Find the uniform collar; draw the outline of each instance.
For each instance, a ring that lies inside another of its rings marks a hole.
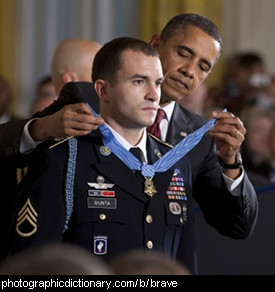
[[[110,130],[116,139],[124,148],[128,150],[134,146],[135,147],[139,147],[142,151],[147,163],[147,148],[146,150],[147,136],[146,132],[144,129],[142,137],[140,141],[137,145],[132,145],[127,141],[111,127],[107,124],[105,122],[105,124]]]

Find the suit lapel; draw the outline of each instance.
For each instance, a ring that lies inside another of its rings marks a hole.
[[[75,82],[74,85],[76,86],[77,92],[78,95],[80,100],[83,100],[83,102],[87,102],[93,109],[96,113],[99,113],[99,101],[98,97],[96,93],[92,82]]]
[[[186,115],[184,113],[180,106],[176,103],[175,106],[168,129],[167,134],[166,141],[171,144],[175,145],[180,141],[188,134],[193,131],[192,130],[190,123],[190,118]]]

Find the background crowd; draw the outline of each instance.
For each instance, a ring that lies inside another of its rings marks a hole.
[[[212,111],[216,109],[221,109],[225,108],[241,118],[247,130],[246,139],[242,147],[243,164],[247,170],[268,181],[275,182],[274,174],[275,162],[275,145],[274,137],[275,125],[275,76],[267,70],[265,58],[261,54],[255,51],[248,51],[246,52],[237,52],[229,57],[224,67],[224,76],[221,83],[208,86],[204,83],[198,90],[188,97],[181,100],[181,105],[192,111],[204,116],[208,120]]]

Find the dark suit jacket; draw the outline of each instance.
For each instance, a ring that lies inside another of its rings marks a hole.
[[[42,111],[35,114],[32,118],[37,117],[41,117],[49,115],[55,113],[66,105],[75,103],[84,102],[88,102],[93,108],[97,113],[99,108],[98,98],[94,90],[93,84],[90,82],[75,82],[77,83],[70,82],[64,86],[60,93],[58,99],[52,104]],[[23,119],[21,120],[17,119],[4,124],[0,124],[0,157],[8,157],[16,155],[19,153],[20,139],[23,129],[25,125],[30,119]]]
[[[197,273],[194,237],[194,224],[192,200],[192,183],[190,165],[188,159],[182,159],[167,171],[155,174],[153,181],[158,193],[151,198],[144,193],[144,179],[140,175],[136,174],[112,153],[106,154],[102,152],[102,139],[97,130],[90,135],[78,138],[77,153],[73,183],[68,183],[67,178],[73,173],[71,168],[66,172],[68,160],[68,143],[64,143],[50,150],[48,142],[40,145],[32,155],[33,159],[27,175],[19,186],[18,200],[14,213],[15,220],[12,225],[10,241],[13,253],[23,249],[36,247],[42,244],[53,242],[62,242],[65,217],[73,210],[68,229],[64,234],[64,240],[77,244],[108,261],[122,252],[135,249],[150,249],[153,244],[153,249],[161,252],[184,263],[193,273]],[[157,155],[158,151],[163,154],[172,148],[148,136],[147,150],[149,160],[152,164],[159,159]],[[169,191],[176,191],[182,181],[184,195],[178,196],[170,196]],[[64,203],[64,192],[72,187],[74,192],[73,200],[69,200],[68,192]],[[100,185],[99,176],[104,178],[104,184],[110,184],[106,188]],[[66,208],[67,204],[72,208]],[[94,184],[89,186],[88,182]]]
[[[217,229],[219,233],[234,238],[247,238],[254,229],[256,223],[258,211],[258,202],[255,190],[246,173],[243,181],[240,186],[241,190],[241,196],[234,196],[226,187],[223,180],[221,168],[217,162],[217,155],[215,148],[214,140],[207,132],[198,144],[186,156],[191,163],[192,168],[193,188],[193,195],[203,212],[205,218],[208,223]],[[191,112],[176,104],[168,129],[166,141],[173,145],[177,144],[183,138],[181,133],[189,134],[203,125],[206,121],[202,117]]]

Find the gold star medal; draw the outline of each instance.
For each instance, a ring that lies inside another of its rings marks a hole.
[[[145,179],[144,186],[145,184],[144,192],[151,197],[153,197],[157,192],[157,191],[153,183],[152,177],[144,177]]]

